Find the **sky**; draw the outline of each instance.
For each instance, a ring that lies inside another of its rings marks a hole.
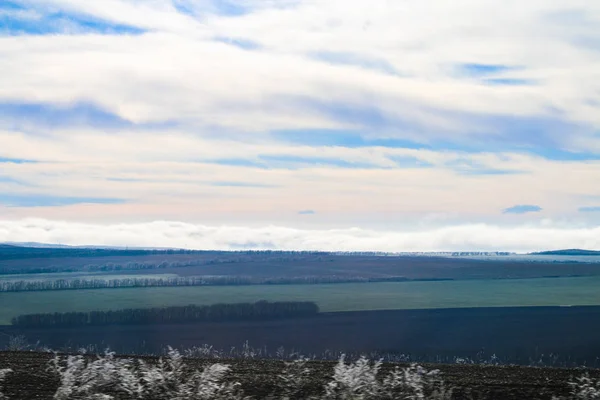
[[[369,250],[382,251],[530,251],[559,248],[600,248],[600,2],[587,0],[427,0],[4,0],[0,2],[0,241],[225,249]]]

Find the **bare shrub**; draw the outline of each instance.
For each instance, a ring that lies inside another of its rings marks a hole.
[[[7,349],[10,351],[23,351],[30,350],[32,346],[28,343],[27,339],[22,335],[18,335],[16,336],[10,336],[8,343]]]
[[[0,369],[0,400],[5,400],[9,398],[3,394],[3,382],[6,376],[7,375],[13,371],[10,369]]]

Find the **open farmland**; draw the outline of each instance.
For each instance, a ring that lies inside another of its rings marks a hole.
[[[459,400],[468,399],[496,400],[551,399],[570,394],[570,381],[584,372],[576,369],[534,368],[506,366],[455,365],[423,365],[428,370],[436,369],[441,371],[441,377],[448,386],[453,388],[453,399]],[[7,376],[5,393],[12,399],[52,399],[59,385],[58,377],[46,368],[53,355],[45,353],[29,352],[0,352],[0,368],[11,368],[14,372]],[[272,398],[268,396],[281,389],[280,375],[285,372],[284,363],[279,360],[251,360],[235,359],[222,362],[232,367],[227,380],[240,382],[245,393],[255,399]],[[309,370],[308,379],[301,382],[304,394],[319,395],[324,385],[331,381],[331,376],[335,363],[330,361],[311,361],[305,365]],[[215,362],[201,359],[185,359],[185,365],[195,369],[201,369]],[[407,367],[405,364],[386,364],[382,365],[381,373],[388,374],[395,366]],[[157,362],[156,357],[139,357],[152,366]],[[594,379],[600,378],[600,371],[585,371]],[[93,360],[95,356],[85,356],[89,360]]]
[[[228,286],[210,287],[181,287],[135,288],[59,291],[7,293],[0,293],[0,324],[9,324],[11,318],[20,314],[158,307],[194,304],[203,305],[219,303],[267,301],[315,301],[323,312],[371,310],[528,306],[600,305],[600,277],[579,277],[575,278],[550,278],[507,280],[420,281],[404,282],[344,284]]]
[[[285,252],[192,252],[179,254],[131,252],[93,252],[83,256],[64,250],[60,256],[19,253],[14,259],[0,257],[0,268],[11,273],[0,278],[10,280],[102,279],[216,276],[249,277],[258,281],[275,278],[320,277],[382,279],[402,276],[409,281],[322,284],[316,278],[309,284],[280,284],[92,289],[0,293],[0,347],[6,344],[10,335],[21,335],[51,347],[96,345],[102,348],[109,346],[118,351],[157,351],[168,344],[187,347],[209,343],[226,350],[247,340],[254,346],[268,346],[273,352],[279,346],[314,354],[327,350],[358,352],[410,353],[420,357],[440,357],[451,361],[454,356],[476,357],[481,351],[527,364],[541,355],[559,354],[564,365],[574,365],[578,362],[597,363],[600,345],[597,333],[600,307],[567,307],[600,305],[600,264],[590,257],[590,263],[567,260],[529,261],[498,256],[481,259],[474,258]],[[224,303],[255,302],[260,300],[277,301],[315,301],[323,312],[315,317],[277,321],[200,323],[60,328],[24,328],[8,326],[12,317],[23,314],[143,308]]]
[[[577,376],[581,376],[582,371],[576,369],[534,368],[507,366],[455,365],[423,365],[428,370],[436,369],[440,371],[441,377],[448,386],[453,388],[452,399],[518,400],[527,399],[550,399],[571,394],[568,382]],[[27,353],[7,352],[0,354],[0,367],[10,367],[15,373],[8,376],[6,393],[14,398],[22,398],[51,399],[58,386],[58,378],[45,368],[52,356],[44,353]],[[284,362],[277,360],[241,360],[237,359],[224,362],[232,368],[228,380],[240,382],[246,394],[256,399],[268,398],[281,384],[277,379],[284,371]],[[310,378],[303,382],[306,394],[319,394],[322,387],[331,380],[331,376],[335,363],[324,361],[312,361],[307,364]],[[196,369],[204,368],[210,361],[199,359],[186,359],[185,364]],[[381,372],[385,374],[397,366],[406,367],[406,364],[382,364]],[[600,371],[586,371],[592,378],[599,379]],[[157,361],[155,357],[141,357],[145,362],[153,364]]]
[[[559,259],[555,256],[522,256],[515,258],[508,256],[495,256],[482,259],[475,257],[441,257],[398,255],[320,253],[316,252],[223,252],[213,251],[181,252],[121,250],[120,251],[71,249],[35,249],[6,247],[0,249],[0,280],[15,274],[51,279],[53,274],[58,279],[67,279],[71,276],[81,278],[89,274],[94,277],[102,273],[113,275],[133,275],[168,274],[180,276],[200,276],[204,275],[239,276],[258,278],[332,277],[345,278],[351,277],[376,278],[403,277],[410,279],[498,279],[581,276],[600,276],[600,264],[597,257],[586,257],[577,262],[570,259]]]

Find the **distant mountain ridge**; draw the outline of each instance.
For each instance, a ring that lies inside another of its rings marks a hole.
[[[562,250],[558,250],[546,251],[530,253],[532,255],[551,255],[558,256],[556,255],[571,256],[600,256],[600,251],[593,250],[577,249],[564,249]]]

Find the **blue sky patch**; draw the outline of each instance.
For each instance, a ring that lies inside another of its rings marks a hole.
[[[26,8],[24,7],[18,3],[10,0],[3,0],[0,4],[0,10],[23,10]]]
[[[483,80],[484,83],[491,86],[519,86],[532,85],[536,82],[531,80],[526,79],[508,78],[492,78]]]
[[[526,171],[505,169],[501,169],[491,168],[472,160],[465,158],[461,158],[445,163],[445,167],[449,168],[455,172],[461,175],[509,175],[526,173]]]
[[[589,212],[600,212],[600,206],[589,206],[585,207],[581,207],[577,210],[580,212],[586,213]]]
[[[522,214],[534,212],[538,212],[542,211],[542,207],[535,205],[516,205],[511,207],[510,207],[503,210],[504,215],[505,214]]]
[[[10,158],[0,157],[0,163],[9,163],[20,164],[31,163],[35,163],[36,161],[26,159],[14,158]]]
[[[189,4],[189,1],[185,0],[173,0],[172,2],[173,6],[179,13],[187,15],[194,17],[196,15],[193,6]]]
[[[203,162],[205,162],[220,165],[240,167],[250,167],[261,168],[263,169],[267,167],[266,164],[259,162],[247,159],[239,158],[223,158],[221,159],[207,160]]]
[[[506,73],[515,71],[522,70],[522,67],[513,66],[498,64],[486,64],[469,63],[459,65],[460,74],[472,78],[481,79],[481,83],[491,86],[515,86],[532,85],[536,83],[535,81],[527,79],[513,78],[504,76]]]
[[[11,207],[48,207],[65,206],[79,204],[120,204],[125,203],[125,199],[107,198],[83,197],[68,197],[27,194],[20,195],[4,194],[0,194],[0,204]]]
[[[350,104],[320,102],[320,104],[314,103],[315,110],[320,112],[342,122],[359,125],[371,129],[379,129],[393,127],[400,128],[405,125],[398,119],[385,114],[383,111],[375,107],[362,107]]]
[[[522,174],[526,173],[525,171],[515,170],[504,169],[484,168],[480,168],[478,169],[474,169],[454,170],[461,175],[472,175],[476,176],[487,175],[509,175]]]
[[[234,0],[212,0],[212,4],[215,10],[219,15],[235,17],[233,16],[241,16],[247,14],[250,10],[242,5],[241,4],[242,2]]]
[[[172,128],[178,126],[175,122],[169,121],[135,124],[95,104],[87,102],[80,102],[69,104],[32,103],[0,102],[0,126],[12,129],[27,129],[34,125],[43,128],[74,127],[82,126],[105,129],[134,128],[145,129]]]
[[[288,155],[262,155],[258,157],[265,161],[269,167],[274,168],[296,169],[301,167],[329,166],[347,168],[381,168],[375,165],[366,163],[352,162],[335,158],[317,157],[307,157]]]
[[[272,136],[281,140],[309,145],[337,145],[351,147],[363,147],[376,145],[422,149],[437,151],[450,150],[474,153],[485,152],[510,152],[531,153],[535,150],[552,149],[561,150],[567,135],[593,133],[596,128],[586,125],[579,125],[561,117],[560,110],[554,110],[551,116],[519,116],[503,114],[488,114],[453,111],[429,107],[420,107],[419,112],[424,115],[430,114],[450,123],[449,128],[429,125],[426,119],[415,120],[411,115],[411,107],[407,108],[405,115],[394,115],[373,107],[362,107],[357,105],[337,102],[330,103],[307,98],[283,98],[285,102],[297,103],[299,107],[310,110],[342,123],[357,126],[347,130],[283,130],[272,132]],[[453,121],[464,126],[459,134],[452,127]],[[417,139],[421,134],[423,138],[422,143]],[[398,109],[403,110],[402,104],[398,104]]]
[[[253,41],[240,38],[216,37],[214,39],[215,41],[223,43],[240,48],[246,50],[256,50],[261,48],[261,45],[258,43]]]
[[[477,77],[482,77],[495,74],[498,74],[517,69],[517,67],[513,66],[498,64],[488,64],[470,63],[467,63],[459,65],[459,70],[463,73],[470,76]]]
[[[536,155],[550,160],[579,161],[600,159],[600,153],[580,152],[569,151],[562,148],[564,139],[567,135],[594,133],[594,127],[574,124],[559,118],[547,117],[527,117],[508,115],[453,113],[441,110],[439,114],[452,120],[463,121],[467,127],[458,137],[451,131],[437,129],[438,137],[421,142],[401,136],[404,129],[412,135],[423,131],[425,139],[431,136],[427,134],[433,129],[415,123],[395,122],[376,111],[364,110],[362,115],[350,106],[339,105],[329,107],[335,117],[342,122],[364,125],[364,128],[349,129],[299,129],[271,131],[270,135],[274,140],[284,143],[311,146],[336,146],[354,148],[377,146],[396,148],[418,149],[436,151],[453,151],[469,153],[505,153],[510,152]],[[391,130],[395,130],[399,137],[377,137]],[[469,132],[469,124],[473,127]]]
[[[317,213],[313,210],[302,210],[297,213],[300,215],[313,215]]]
[[[300,144],[314,146],[336,146],[352,148],[382,146],[380,147],[397,148],[420,149],[428,148],[427,145],[409,140],[400,138],[385,138],[369,137],[368,132],[357,130],[314,129],[308,129],[304,130],[280,130],[271,132],[271,136],[276,140],[283,142],[294,144]]]
[[[533,148],[527,149],[528,152],[542,157],[549,160],[558,161],[587,161],[600,160],[600,154],[596,153],[584,152],[576,152],[564,150],[557,148],[546,147],[544,148]]]
[[[410,156],[398,155],[394,155],[386,157],[397,164],[397,166],[403,168],[430,168],[435,166],[428,162],[415,157]]]
[[[123,119],[116,115],[104,110],[97,106],[90,103],[77,103],[63,106],[44,103],[5,103],[0,103],[0,114],[3,115],[2,123],[17,126],[24,124],[28,124],[43,125],[44,127],[77,126],[114,127],[130,127],[132,123]]]
[[[140,34],[145,32],[144,30],[133,26],[118,24],[79,14],[73,14],[62,12],[48,12],[46,13],[42,10],[29,9],[13,2],[8,2],[8,5],[3,5],[0,10],[7,10],[4,15],[0,15],[0,34],[9,35],[18,35],[27,34],[32,35],[55,34],[85,33],[106,34]]]

